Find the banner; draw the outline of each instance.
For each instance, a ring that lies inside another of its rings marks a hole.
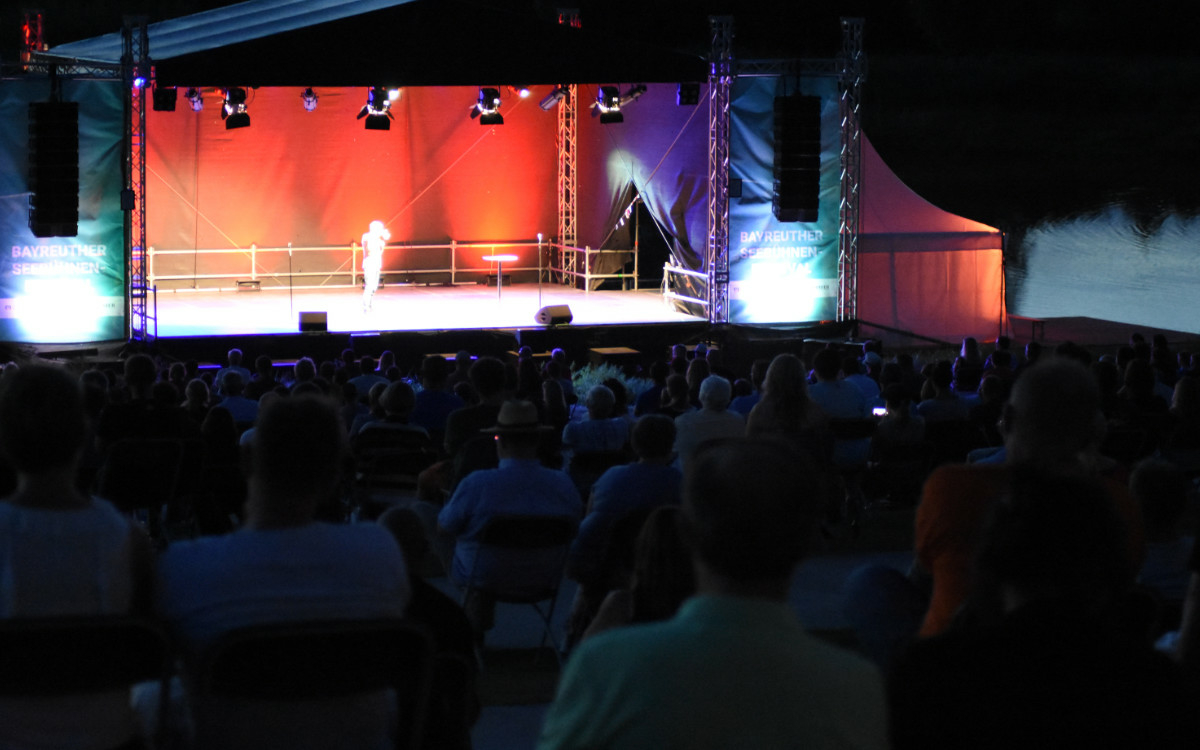
[[[0,82],[0,341],[28,343],[80,343],[122,340],[126,335],[126,295],[123,222],[120,206],[123,142],[123,87],[119,82],[63,80],[62,100],[79,102],[79,211],[78,236],[38,238],[28,228],[28,103],[49,100],[50,84],[45,76],[31,77]]]
[[[840,126],[836,80],[828,77],[797,80],[793,77],[736,78],[732,85],[730,115],[731,124],[729,177],[733,186],[740,180],[741,196],[729,198],[730,322],[743,324],[801,323],[835,319],[838,284],[838,241],[840,186]],[[774,186],[774,98],[794,94],[820,97],[820,163],[818,219],[814,222],[779,222],[771,212]]]

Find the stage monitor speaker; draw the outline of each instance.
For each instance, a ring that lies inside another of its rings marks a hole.
[[[321,311],[299,312],[299,332],[327,332],[327,312]]]
[[[72,237],[78,235],[79,175],[79,107],[77,102],[37,102],[29,104],[28,113],[29,146],[28,151],[29,227],[36,237]]]
[[[545,325],[560,325],[572,323],[573,317],[568,305],[563,304],[561,305],[550,305],[540,308],[535,315],[535,320],[538,324]]]
[[[772,209],[776,219],[783,222],[814,222],[818,220],[820,180],[821,134],[821,97],[793,95],[774,99],[774,187]]]

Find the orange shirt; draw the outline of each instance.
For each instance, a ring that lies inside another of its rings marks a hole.
[[[1010,466],[989,466],[948,465],[938,469],[926,480],[916,517],[915,550],[918,563],[933,576],[933,588],[931,601],[920,631],[922,637],[944,632],[970,593],[974,560],[982,532],[995,502],[1002,498],[1010,483]],[[1144,531],[1139,510],[1125,484],[1109,479],[1104,480],[1119,515],[1128,529],[1133,570],[1139,569],[1145,551]]]

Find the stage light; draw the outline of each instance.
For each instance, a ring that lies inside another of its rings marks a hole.
[[[250,123],[250,118],[247,111],[246,100],[246,92],[244,88],[236,87],[226,88],[221,116],[227,130],[248,127]]]
[[[471,107],[470,114],[471,119],[478,117],[481,125],[499,125],[504,123],[503,117],[499,113],[500,101],[500,92],[494,88],[480,88],[477,103]]]
[[[187,89],[185,93],[185,97],[189,102],[193,111],[198,112],[202,111],[204,106],[202,96],[200,92],[197,88],[193,87]]]
[[[531,92],[527,86],[513,86],[509,85],[508,89],[520,98],[524,99],[529,97]]]
[[[629,104],[637,99],[646,92],[647,88],[645,85],[638,84],[631,87],[621,98],[620,102],[622,106]]]
[[[568,96],[569,92],[568,88],[564,86],[557,86],[545,97],[539,103],[540,108],[546,111],[550,111]]]
[[[593,105],[593,115],[599,114],[601,124],[623,123],[623,116],[621,112],[621,99],[618,88],[614,86],[601,86],[598,90],[596,101]]]
[[[389,92],[383,87],[373,87],[368,90],[367,102],[360,111],[356,119],[366,118],[364,125],[366,130],[390,130],[390,121],[395,117],[389,112],[392,99]]]
[[[393,103],[399,99],[401,95],[401,89],[397,88],[390,88],[387,92],[388,101]]]
[[[177,100],[177,90],[173,87],[160,87],[156,85],[153,89],[152,98],[152,109],[155,111],[175,111]]]
[[[132,80],[132,84],[134,89],[140,89],[145,87],[147,83],[147,79],[144,75],[140,74],[135,74]]]
[[[317,109],[319,97],[311,87],[308,87],[300,94],[305,110],[309,112],[315,111]]]

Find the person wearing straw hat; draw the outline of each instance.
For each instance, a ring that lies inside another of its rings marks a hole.
[[[581,518],[582,502],[573,482],[564,471],[543,467],[538,459],[538,448],[543,435],[549,429],[540,423],[536,406],[530,401],[508,400],[502,404],[495,425],[483,431],[495,435],[499,468],[478,470],[465,476],[438,515],[439,531],[456,539],[452,563],[447,567],[456,583],[465,584],[471,574],[478,545],[478,536],[489,520],[498,515],[558,516]],[[477,608],[468,603],[468,613],[480,633],[490,627],[490,606],[481,602]],[[492,570],[476,570],[477,577],[486,578]]]

